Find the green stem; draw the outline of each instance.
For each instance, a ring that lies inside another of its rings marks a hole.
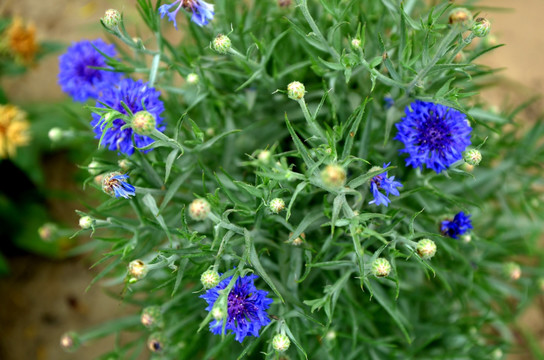
[[[333,48],[325,38],[318,27],[310,13],[308,9],[307,0],[297,0],[297,6],[301,8],[302,13],[309,25],[313,32],[323,44],[327,48],[328,48],[330,52],[335,59],[335,60],[340,61],[340,56],[337,51]]]
[[[306,120],[308,124],[311,128],[313,133],[326,141],[326,137],[324,132],[316,121],[311,115],[307,107],[307,105],[304,99],[304,98],[297,100],[300,106]]]

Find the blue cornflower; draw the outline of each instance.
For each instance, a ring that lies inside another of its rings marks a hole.
[[[465,215],[464,212],[460,212],[455,215],[453,220],[446,220],[442,221],[441,226],[441,230],[443,234],[455,239],[458,239],[458,235],[462,235],[474,227],[471,225],[470,215]]]
[[[86,40],[73,43],[64,54],[59,57],[59,67],[58,82],[64,92],[70,95],[74,101],[78,101],[82,102],[90,98],[96,99],[104,88],[113,86],[121,79],[122,75],[111,71],[99,70],[91,67],[99,67],[110,68],[106,63],[106,59],[97,49],[103,53],[111,57],[116,56],[116,51],[114,45],[110,45],[106,43],[101,39],[97,39],[92,41]]]
[[[228,303],[227,307],[228,311],[225,330],[231,330],[235,335],[235,339],[241,343],[246,336],[253,336],[258,337],[260,328],[267,325],[271,322],[266,312],[273,300],[267,297],[268,291],[258,290],[254,285],[254,279],[259,278],[255,274],[237,278],[234,286],[228,295]],[[201,298],[205,299],[208,304],[205,310],[212,311],[213,307],[219,296],[219,291],[226,288],[232,278],[232,276],[223,280],[215,287],[207,291]],[[222,334],[223,320],[215,320],[210,323],[210,331],[216,335]]]
[[[464,114],[452,108],[438,104],[417,100],[405,108],[406,115],[401,122],[396,124],[398,131],[395,139],[404,143],[405,148],[400,150],[401,153],[408,153],[409,157],[405,160],[407,165],[423,168],[423,164],[438,173],[447,168],[455,162],[462,159],[462,154],[470,143],[470,133],[472,129],[469,125]]]
[[[125,78],[120,81],[118,85],[104,90],[102,95],[97,102],[96,107],[105,108],[104,104],[124,114],[128,114],[121,104],[122,101],[134,114],[140,111],[145,110],[154,116],[156,120],[156,127],[159,131],[163,131],[165,127],[162,123],[162,119],[160,115],[164,110],[163,102],[159,98],[160,92],[149,86],[141,80],[135,81],[129,78]],[[131,127],[120,129],[126,124],[123,120],[118,118],[113,120],[112,127],[106,129],[106,123],[98,114],[92,113],[93,119],[90,124],[94,126],[95,138],[100,139],[104,130],[105,132],[102,143],[107,144],[110,150],[119,151],[131,156],[134,152],[134,146],[141,148],[153,142],[152,138],[134,133]]]
[[[214,13],[214,5],[209,4],[202,0],[177,0],[170,4],[161,5],[159,8],[159,13],[163,19],[166,14],[168,17],[169,21],[173,22],[176,29],[177,29],[177,24],[176,17],[178,12],[182,7],[188,11],[192,12],[191,20],[198,25],[202,27],[206,25],[213,19]],[[177,5],[175,9],[171,11],[172,8],[176,6]]]
[[[383,98],[384,104],[386,109],[387,109],[391,108],[394,104],[394,99],[388,96],[387,96]]]
[[[387,207],[391,200],[388,198],[390,194],[397,196],[399,196],[399,191],[396,189],[404,186],[399,182],[394,180],[396,176],[388,177],[387,172],[386,172],[373,177],[370,182],[370,189],[374,197],[374,200],[370,201],[369,204],[384,205]],[[381,169],[378,167],[374,167],[369,170],[374,171]],[[389,163],[383,165],[384,170],[391,164]],[[384,194],[379,190],[382,189],[387,193]]]
[[[102,190],[106,193],[111,196],[120,197],[127,199],[135,195],[135,188],[130,184],[124,181],[126,179],[130,176],[117,172],[113,172],[104,176],[102,182]]]

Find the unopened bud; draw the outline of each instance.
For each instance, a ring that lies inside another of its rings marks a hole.
[[[133,115],[131,126],[133,130],[136,134],[143,135],[147,135],[151,134],[153,130],[156,126],[156,120],[154,116],[150,113],[146,111],[140,111]]]
[[[88,172],[92,175],[97,175],[101,173],[100,167],[101,169],[101,164],[98,162],[94,160],[92,161],[91,161],[87,167]]]
[[[272,343],[273,349],[279,352],[285,352],[290,346],[290,339],[284,334],[276,334],[273,338]]]
[[[474,169],[474,165],[469,164],[465,162],[465,163],[462,164],[462,168],[466,171],[468,172],[472,172]]]
[[[264,163],[268,163],[271,157],[271,155],[270,151],[266,150],[264,150],[260,152],[258,156],[258,160]]]
[[[164,326],[164,323],[162,315],[161,306],[149,306],[144,308],[140,317],[141,322],[145,327],[149,329],[160,328]]]
[[[212,46],[215,51],[221,54],[226,54],[230,49],[232,44],[230,38],[225,35],[219,33],[213,41]]]
[[[187,76],[186,80],[188,84],[195,85],[199,83],[199,78],[198,74],[194,73],[189,73]]]
[[[304,85],[300,82],[296,81],[290,83],[287,87],[287,91],[288,97],[294,100],[300,100],[304,98],[305,93],[305,89]]]
[[[213,307],[211,313],[214,319],[218,321],[224,318],[225,314],[223,310],[218,306],[214,306],[216,307]]]
[[[491,25],[489,21],[487,19],[483,18],[477,18],[475,21],[474,25],[472,27],[472,32],[475,36],[480,37],[486,37],[490,30]]]
[[[122,160],[118,160],[118,164],[119,168],[120,168],[125,172],[127,172],[130,168],[130,161],[126,159],[120,159]]]
[[[272,199],[269,205],[270,210],[274,213],[277,214],[281,212],[281,211],[285,209],[285,203],[283,199],[279,198],[276,198]]]
[[[476,166],[481,162],[482,158],[482,156],[479,150],[475,149],[471,149],[471,150],[466,151],[463,156],[465,162],[471,165]]]
[[[470,243],[472,239],[471,235],[469,234],[465,235],[464,234],[461,238],[464,243]]]
[[[430,259],[436,254],[437,248],[435,242],[429,239],[422,239],[418,241],[417,245],[416,250],[418,254],[421,258],[426,260]]]
[[[306,237],[305,233],[301,233],[298,237],[292,240],[292,245],[297,246],[298,246],[302,245]],[[292,233],[290,233],[290,238],[292,235]]]
[[[218,285],[220,280],[220,276],[218,272],[214,270],[208,270],[203,273],[202,274],[200,279],[202,284],[206,289],[210,289]]]
[[[157,353],[161,352],[164,350],[165,342],[166,342],[165,338],[163,334],[159,332],[157,332],[150,335],[147,342],[148,348],[151,352]]]
[[[91,217],[87,216],[82,216],[79,220],[79,225],[83,230],[88,229],[92,226],[93,222],[93,220]]]
[[[351,47],[355,50],[357,50],[361,48],[361,40],[357,38],[355,38],[351,40]]]
[[[517,264],[513,262],[511,262],[504,265],[504,271],[507,277],[514,281],[516,281],[521,277],[522,273],[521,267]]]
[[[331,187],[337,188],[341,187],[345,184],[346,180],[346,172],[344,168],[339,165],[335,164],[327,165],[321,173],[321,178],[324,184]]]
[[[391,265],[387,259],[383,258],[378,258],[373,262],[372,267],[372,274],[377,277],[386,277],[390,274],[391,270]]]
[[[190,217],[194,220],[201,221],[207,218],[211,210],[210,204],[204,199],[196,198],[189,206],[189,213]]]
[[[49,130],[48,135],[50,141],[54,143],[60,141],[63,137],[63,131],[62,129],[58,127],[54,127]]]
[[[102,19],[101,19],[105,26],[109,29],[113,29],[118,26],[121,20],[121,15],[119,11],[115,9],[107,9],[105,13]]]
[[[57,228],[55,224],[49,223],[47,223],[43,225],[38,229],[38,233],[40,237],[43,241],[51,241],[53,237],[53,234],[56,232]]]
[[[464,26],[464,27],[468,27],[471,23],[473,18],[472,14],[468,9],[464,8],[456,8],[451,11],[450,10],[449,19],[449,23],[453,25],[456,24],[460,24]]]
[[[145,277],[148,271],[148,269],[145,263],[141,260],[137,259],[130,262],[128,266],[129,282],[133,283]]]
[[[333,330],[331,330],[326,333],[325,338],[330,341],[331,341],[335,340],[337,335],[335,331]]]
[[[499,348],[498,348],[494,350],[491,355],[493,360],[498,360],[502,359],[504,355],[502,350]]]
[[[66,333],[61,336],[60,341],[60,347],[67,352],[73,352],[77,350],[81,344],[79,337],[77,333],[71,331]]]

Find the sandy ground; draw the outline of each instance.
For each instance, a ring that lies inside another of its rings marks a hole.
[[[113,339],[107,339],[95,342],[74,354],[65,354],[58,346],[59,337],[66,330],[87,328],[126,313],[127,309],[121,304],[109,298],[97,285],[85,294],[85,289],[91,280],[94,273],[88,269],[90,264],[87,259],[75,259],[59,262],[40,259],[30,256],[11,258],[12,276],[0,280],[0,325],[0,360],[38,359],[42,360],[93,359],[105,350],[111,348]],[[482,61],[493,67],[505,68],[502,81],[507,85],[495,90],[487,90],[480,95],[488,102],[500,106],[517,103],[520,98],[544,93],[544,39],[542,35],[541,20],[544,9],[544,0],[485,0],[480,4],[502,8],[515,7],[515,11],[485,9],[481,12],[493,22],[493,34],[499,36],[499,42],[509,44],[486,56]],[[100,28],[96,23],[106,9],[113,7],[124,10],[127,22],[138,22],[132,15],[135,2],[116,0],[39,2],[35,0],[3,0],[0,4],[0,13],[20,15],[32,21],[38,26],[40,38],[68,42],[100,36]],[[8,92],[13,102],[54,101],[66,98],[56,84],[57,56],[50,56],[24,76],[2,80],[2,85]],[[519,320],[520,327],[529,330],[538,340],[544,350],[544,303],[542,299],[538,299]],[[517,355],[510,356],[509,360],[530,360],[522,344]],[[532,113],[541,113],[543,108],[541,100],[533,106]],[[72,221],[76,220],[59,215],[59,220]]]

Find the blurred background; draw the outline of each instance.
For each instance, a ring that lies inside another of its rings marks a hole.
[[[115,339],[107,338],[86,346],[74,354],[65,354],[58,345],[60,336],[66,331],[87,329],[130,312],[130,307],[112,298],[98,285],[87,288],[98,270],[90,268],[93,259],[88,256],[70,256],[69,250],[78,242],[84,242],[85,238],[70,238],[78,226],[79,217],[75,210],[85,210],[85,204],[93,202],[93,191],[85,191],[81,185],[88,174],[84,167],[93,159],[87,157],[95,145],[95,141],[70,140],[69,132],[78,128],[77,119],[85,120],[91,114],[79,104],[73,104],[61,91],[57,83],[58,58],[64,47],[74,41],[104,37],[99,21],[106,9],[115,8],[123,12],[130,32],[136,35],[141,31],[134,1],[109,0],[71,1],[2,0],[0,4],[0,18],[18,18],[22,22],[21,35],[34,36],[41,48],[22,50],[32,53],[34,61],[23,58],[4,60],[0,63],[0,104],[10,103],[25,112],[31,127],[29,145],[18,147],[16,155],[0,160],[0,169],[3,179],[0,183],[0,331],[0,360],[37,359],[41,360],[94,359],[113,345]],[[486,0],[479,2],[481,14],[491,20],[494,41],[507,45],[483,57],[481,62],[495,68],[502,68],[498,80],[502,85],[481,91],[480,100],[494,109],[511,108],[544,92],[544,40],[540,26],[544,0]],[[508,358],[514,360],[533,359],[528,347],[544,349],[544,297],[539,297],[513,327],[519,346]],[[530,122],[543,114],[543,101],[537,100],[525,110],[523,118]],[[68,132],[64,139],[53,144],[47,135],[51,127],[58,127]],[[10,44],[0,39],[0,60]],[[168,26],[169,36],[182,37]]]

